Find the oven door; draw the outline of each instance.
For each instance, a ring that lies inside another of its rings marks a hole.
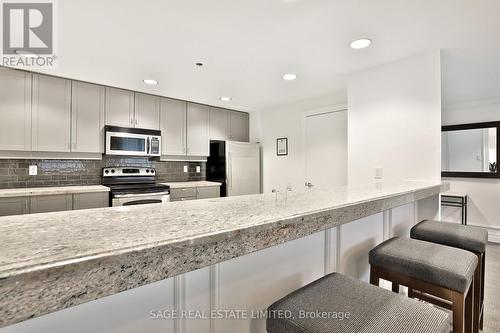
[[[121,194],[113,195],[112,202],[112,207],[123,206],[128,206],[146,204],[161,203],[170,202],[170,197],[169,192],[159,192],[157,193],[131,194]]]

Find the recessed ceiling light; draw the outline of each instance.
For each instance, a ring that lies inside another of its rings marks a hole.
[[[230,97],[222,96],[224,97],[220,97],[220,100],[224,102],[228,102],[232,100],[232,98]]]
[[[142,81],[146,84],[151,85],[157,85],[158,83],[158,81],[153,79],[145,79]]]
[[[367,38],[362,38],[353,41],[350,43],[350,47],[354,49],[362,49],[368,47],[372,42],[372,40]]]
[[[24,57],[31,58],[38,58],[38,55],[34,53],[28,51],[22,50],[17,50],[14,52],[19,55]]]
[[[288,74],[284,74],[282,78],[284,79],[282,80],[290,81],[295,80],[297,77],[297,75],[292,73],[286,73]]]

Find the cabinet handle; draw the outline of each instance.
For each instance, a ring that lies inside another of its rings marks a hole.
[[[138,124],[138,120],[136,118],[135,123],[136,127]]]

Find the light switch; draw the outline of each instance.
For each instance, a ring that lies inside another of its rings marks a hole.
[[[201,166],[196,166],[196,172],[199,173],[201,172]]]
[[[382,168],[380,167],[376,167],[375,170],[375,179],[382,179]]]
[[[29,175],[37,175],[37,165],[29,165]]]
[[[187,173],[188,171],[188,166],[186,165],[184,165],[183,169],[184,173]]]

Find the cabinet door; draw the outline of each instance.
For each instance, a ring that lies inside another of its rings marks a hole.
[[[31,207],[30,211],[33,215],[33,213],[40,213],[61,211],[72,210],[72,194],[63,194],[61,195],[53,195],[33,196],[30,201]]]
[[[209,156],[209,107],[202,105],[192,103],[188,103],[187,108],[187,147],[187,156]]]
[[[106,125],[111,125],[125,127],[134,127],[134,92],[115,88],[109,88],[109,86],[106,90]]]
[[[156,130],[160,128],[160,98],[156,96],[139,93],[135,93],[135,127],[140,128],[152,129],[156,129]]]
[[[0,150],[31,150],[31,74],[26,72],[13,70],[1,67],[0,70],[0,113],[1,117],[0,126]]]
[[[197,199],[215,198],[220,197],[220,186],[210,186],[208,187],[198,187],[197,190]]]
[[[165,98],[161,98],[161,126],[162,142],[161,146],[162,150],[162,155],[186,155],[186,102],[182,101]]]
[[[109,207],[109,192],[99,192],[97,193],[85,193],[73,194],[73,210],[86,209],[98,208]]]
[[[10,198],[0,198],[0,216],[18,215],[25,214],[29,213],[28,201],[28,197],[14,197]]]
[[[72,140],[71,152],[103,153],[103,133],[104,119],[105,97],[105,88],[101,86],[76,81],[72,81],[72,113],[71,142]]]
[[[32,146],[34,151],[65,152],[70,152],[70,133],[71,93],[71,81],[69,80],[42,75],[33,74],[33,89],[32,112],[32,137],[33,141]]]
[[[235,111],[230,111],[230,140],[234,141],[238,141],[249,142],[249,117],[248,113],[239,112]]]
[[[210,140],[225,140],[223,141],[229,140],[229,111],[224,109],[218,108],[210,108]]]

